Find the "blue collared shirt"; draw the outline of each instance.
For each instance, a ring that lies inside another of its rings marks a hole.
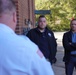
[[[76,33],[73,33],[72,36],[72,42],[75,43],[76,43]],[[76,51],[72,51],[71,54],[76,54]]]

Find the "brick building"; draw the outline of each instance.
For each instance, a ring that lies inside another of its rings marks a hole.
[[[35,8],[35,4],[34,0],[14,0],[16,5],[17,19],[18,20],[16,28],[16,33],[18,34],[22,34],[24,29],[28,29],[28,27],[32,28],[34,27],[35,21],[35,17],[34,12]],[[31,26],[32,27],[30,27],[30,26]]]

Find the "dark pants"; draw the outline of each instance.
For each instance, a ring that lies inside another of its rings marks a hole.
[[[76,57],[72,56],[71,55],[70,60],[68,63],[65,63],[65,69],[66,75],[73,75],[73,71],[75,67],[76,69]]]

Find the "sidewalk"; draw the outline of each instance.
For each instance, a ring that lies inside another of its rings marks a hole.
[[[57,37],[57,52],[56,56],[57,60],[56,64],[52,65],[55,75],[65,75],[65,68],[63,60],[62,62],[63,58],[64,50],[62,45],[62,41],[63,33],[65,32],[56,32],[54,33],[55,37],[56,39]],[[73,75],[76,75],[76,71],[74,71]]]

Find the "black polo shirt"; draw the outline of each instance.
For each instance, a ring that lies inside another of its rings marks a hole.
[[[38,29],[39,37],[38,41],[39,39],[39,44],[38,45],[40,49],[46,58],[49,58],[50,57],[50,53],[49,46],[47,38],[46,29],[44,32],[40,32]]]
[[[46,27],[44,32],[40,32],[38,29],[38,28],[31,29],[27,34],[27,35],[30,39],[32,41],[36,44],[37,44],[40,49],[44,55],[44,56],[50,60],[50,62],[54,59],[57,51],[57,47],[56,49],[57,45],[53,32],[50,30],[49,31],[47,27]]]

